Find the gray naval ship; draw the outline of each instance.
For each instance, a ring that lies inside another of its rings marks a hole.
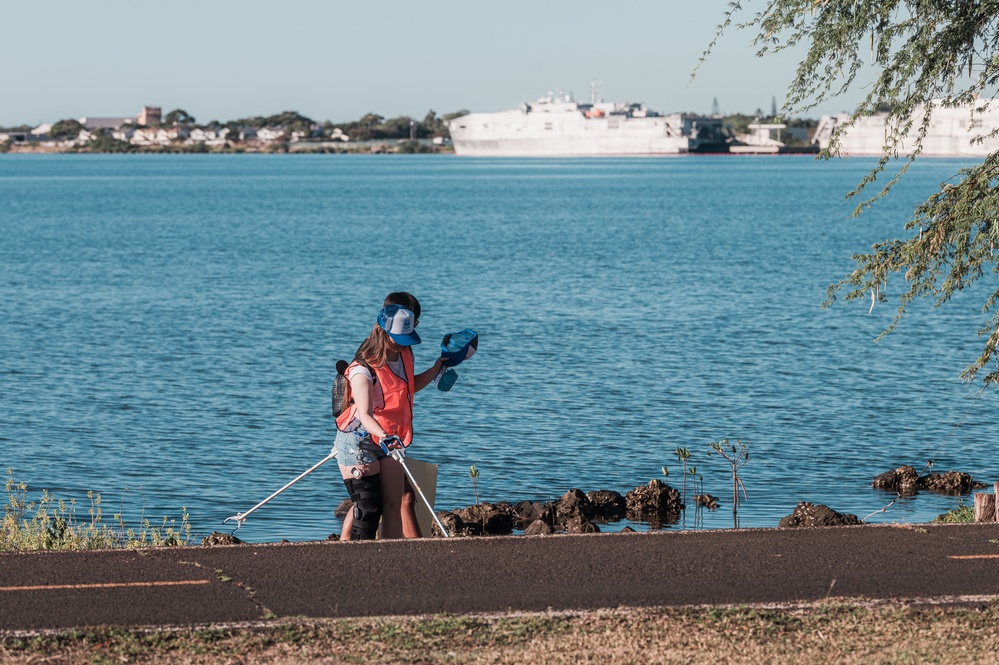
[[[515,109],[491,113],[473,113],[450,120],[448,126],[455,153],[464,156],[580,156],[677,155],[688,153],[727,152],[732,139],[720,118],[677,113],[663,115],[638,103],[600,101],[596,99],[595,88],[591,86],[590,103],[578,103],[571,94],[551,93],[532,103],[524,103]]]
[[[921,156],[984,157],[999,149],[999,109],[981,104],[957,106],[944,106],[938,99],[930,107],[930,122],[922,142]],[[853,126],[848,125],[850,114],[822,115],[812,141],[823,149],[827,148],[835,130],[842,128],[838,153],[843,156],[881,156],[888,136],[885,113],[859,118]],[[925,116],[926,108],[922,107],[915,110],[913,127],[904,138],[898,152],[902,154],[914,148],[918,128]]]

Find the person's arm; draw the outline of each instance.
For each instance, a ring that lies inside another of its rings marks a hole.
[[[414,376],[415,391],[418,392],[429,385],[435,376],[443,367],[443,358],[438,358],[432,366],[426,370]]]
[[[385,431],[373,416],[373,380],[361,372],[352,372],[350,378],[351,391],[356,408],[356,415],[365,430],[380,440],[391,434]]]

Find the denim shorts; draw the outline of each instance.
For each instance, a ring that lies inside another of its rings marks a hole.
[[[374,443],[370,436],[356,431],[344,432],[338,430],[335,441],[334,448],[338,464],[347,467],[370,464],[383,459],[387,456],[378,444]]]

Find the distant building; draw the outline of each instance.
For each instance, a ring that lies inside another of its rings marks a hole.
[[[85,146],[96,138],[95,134],[85,129],[80,131],[77,137],[59,142],[59,146],[64,147]]]
[[[115,130],[126,124],[135,124],[135,118],[115,117],[82,117],[78,120],[87,130],[106,129],[110,129]]]
[[[138,124],[147,127],[161,124],[162,120],[162,108],[158,107],[144,106],[141,111],[138,117]]]
[[[274,142],[286,138],[287,134],[286,130],[281,127],[274,128],[270,127],[263,127],[256,131],[256,138],[261,141],[268,142]]]
[[[134,127],[128,126],[116,130],[112,130],[111,135],[114,139],[121,141],[130,142],[136,130]]]
[[[230,132],[229,127],[224,127],[218,130],[209,130],[198,128],[192,129],[187,139],[187,143],[191,144],[196,143],[204,143],[207,145],[224,145]]]
[[[148,128],[135,130],[129,140],[131,144],[143,146],[162,145],[168,145],[175,141],[187,138],[187,132],[182,128],[175,127],[173,128]]]

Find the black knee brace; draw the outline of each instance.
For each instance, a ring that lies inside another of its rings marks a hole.
[[[374,475],[355,479],[344,479],[345,486],[353,503],[353,516],[354,520],[350,535],[351,540],[375,539],[383,507],[380,475]]]

